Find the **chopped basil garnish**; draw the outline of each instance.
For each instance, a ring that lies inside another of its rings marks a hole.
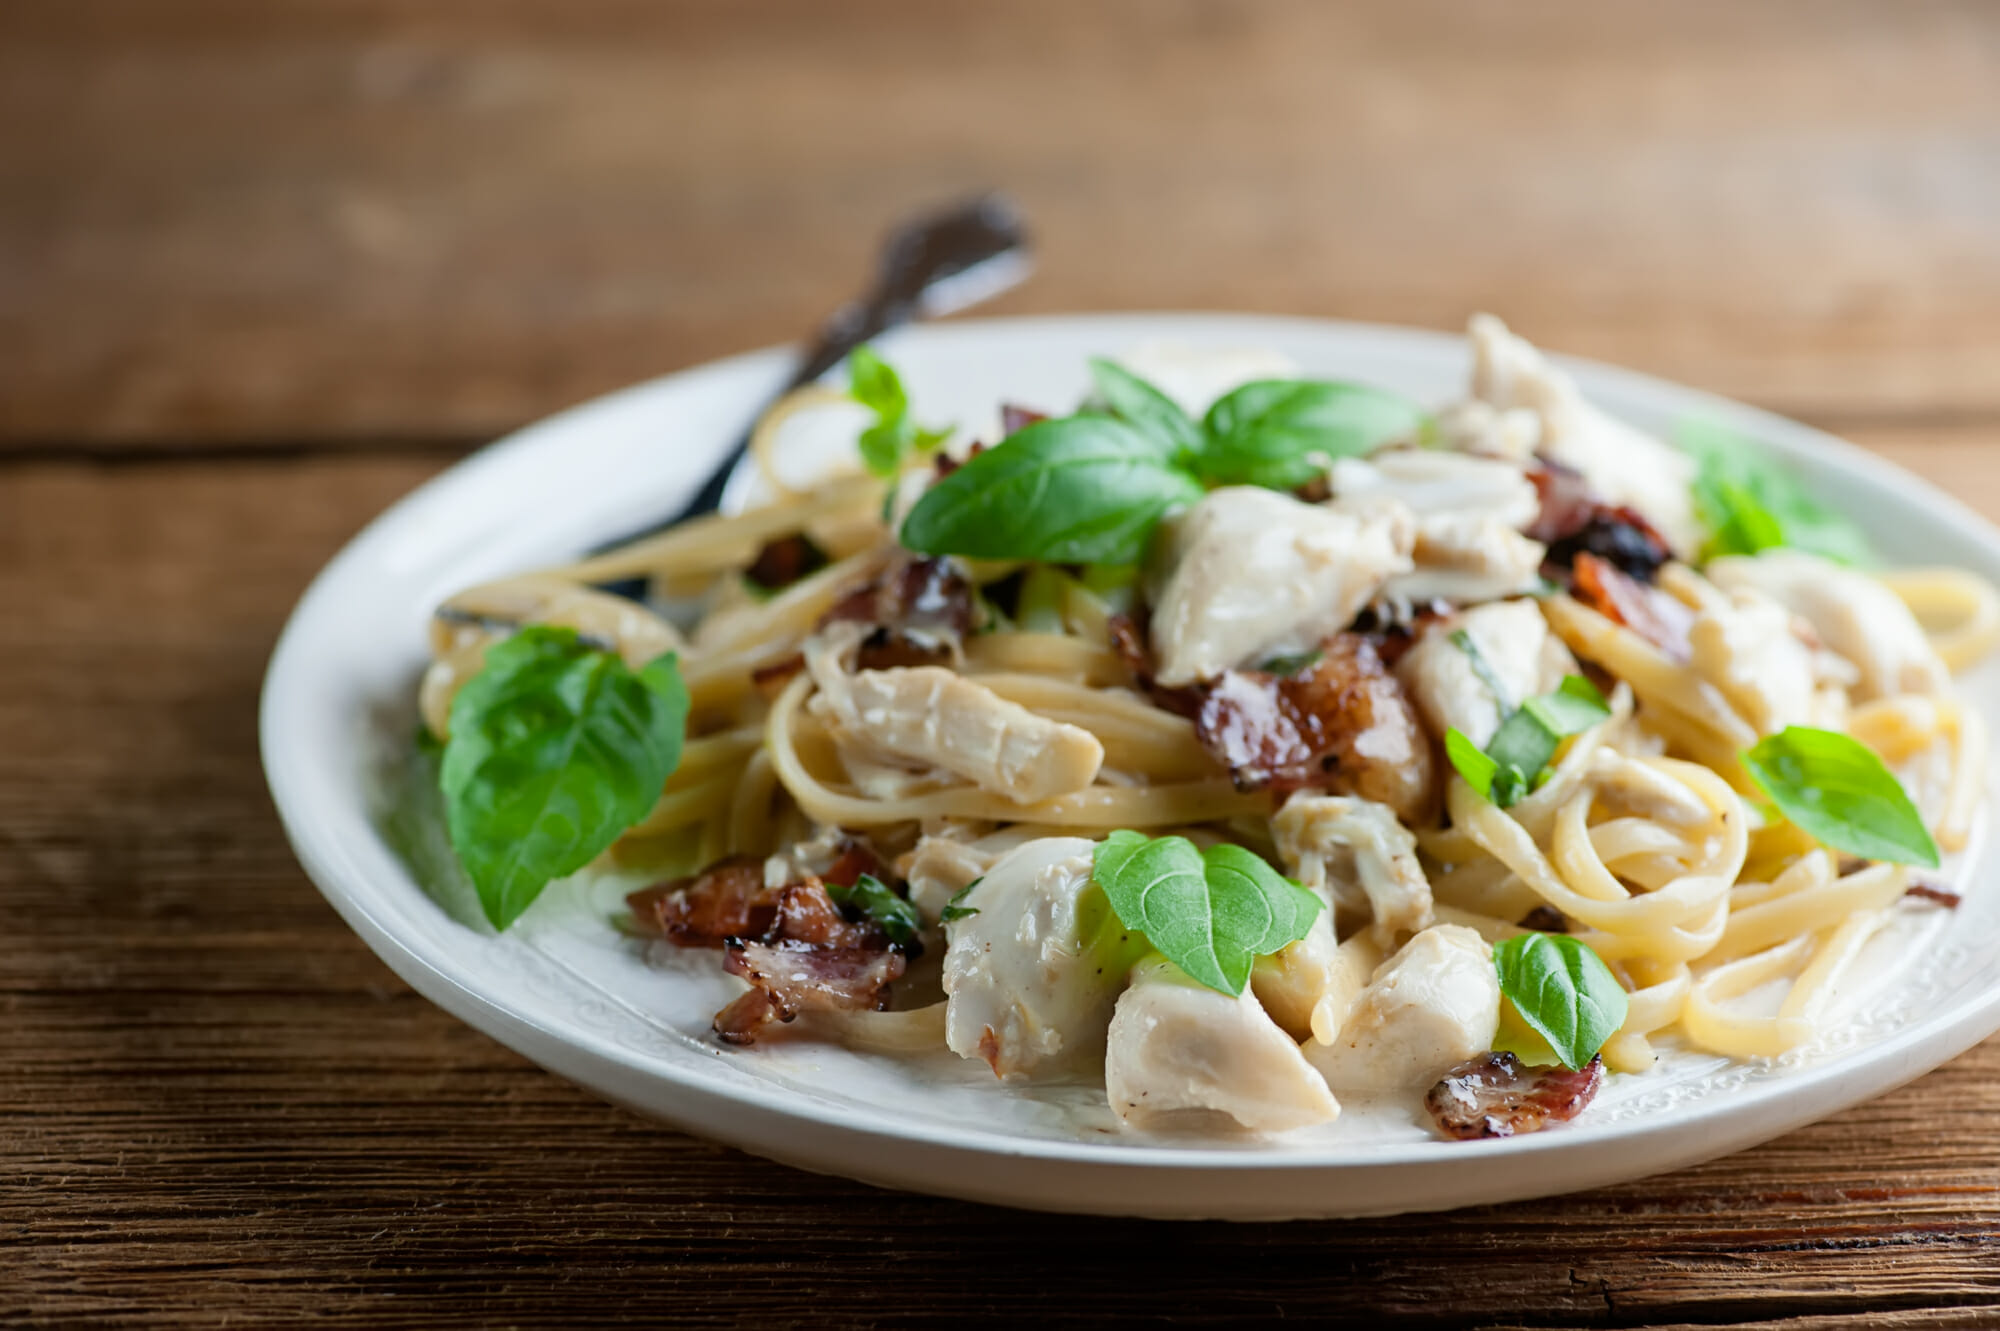
[[[1504,715],[1515,706],[1510,691],[1467,630],[1461,627],[1451,633],[1449,640],[1465,654],[1474,673],[1493,695],[1500,713]]]
[[[680,758],[689,702],[673,653],[633,672],[616,654],[587,645],[569,628],[531,626],[492,646],[479,673],[466,682],[453,700],[440,777],[451,843],[477,890],[487,920],[504,930],[537,898],[548,882],[581,869],[651,810]]]
[[[1241,994],[1256,958],[1275,952],[1303,936],[1325,904],[1316,894],[1275,872],[1264,860],[1243,847],[1223,842],[1203,852],[1183,837],[1149,838],[1138,832],[1120,829],[1097,846],[1093,874],[1125,928],[1144,935],[1151,945],[1197,982],[1232,996]]]
[[[1587,679],[1574,675],[1566,677],[1556,692],[1527,700],[1505,717],[1484,751],[1455,726],[1448,731],[1445,740],[1446,754],[1456,769],[1477,792],[1501,807],[1509,807],[1542,783],[1561,740],[1588,729],[1609,717],[1611,711],[1602,695]]]
[[[858,911],[880,928],[892,943],[906,946],[916,941],[921,928],[921,921],[912,903],[872,876],[863,873],[852,887],[835,884],[826,884],[827,895],[839,906]]]
[[[1877,755],[1852,736],[1824,730],[1793,726],[1764,739],[1741,755],[1744,767],[1785,818],[1825,845],[1859,857],[1934,868],[1940,864],[1938,848],[1907,793]]]
[[[921,429],[910,420],[908,396],[896,371],[868,345],[859,346],[849,355],[849,396],[875,414],[875,423],[863,431],[857,443],[864,462],[870,471],[886,478],[897,474],[910,453],[928,451],[943,441],[950,432]]]
[[[1586,1065],[1625,1021],[1629,997],[1601,958],[1585,944],[1572,936],[1528,933],[1507,938],[1494,946],[1493,953],[1501,991],[1531,1028],[1545,1038],[1563,1064],[1574,1071]]]
[[[971,891],[983,881],[982,876],[969,883],[952,896],[940,914],[940,923],[948,923],[980,914],[979,908],[962,904]]]

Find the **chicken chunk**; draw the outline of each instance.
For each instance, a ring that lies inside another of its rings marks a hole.
[[[1026,1076],[1040,1069],[1067,1065],[1101,1051],[1115,1001],[1138,949],[1135,939],[1123,932],[1102,893],[1091,881],[1093,842],[1083,838],[1057,837],[1029,841],[997,860],[960,905],[976,912],[948,923],[942,983],[947,996],[946,1045],[962,1057],[983,1059],[1002,1078]]]
[[[1540,418],[1539,452],[1582,473],[1594,491],[1613,504],[1629,504],[1645,516],[1683,556],[1691,555],[1700,544],[1700,530],[1693,511],[1690,487],[1696,466],[1690,457],[1588,404],[1569,375],[1548,363],[1540,351],[1508,330],[1499,319],[1484,314],[1473,317],[1469,330],[1474,352],[1473,397],[1503,411],[1527,408]]]
[[[999,696],[986,687],[943,667],[924,666],[844,673],[819,654],[807,654],[819,690],[811,704],[844,746],[878,753],[900,762],[940,769],[1024,805],[1085,789],[1094,781],[1103,759],[1103,747],[1096,737],[1080,727],[1047,719]]]
[[[429,630],[434,660],[421,681],[418,706],[427,726],[437,738],[446,738],[450,704],[460,686],[483,668],[485,652],[495,643],[529,624],[573,628],[582,638],[619,653],[627,665],[637,670],[667,652],[685,650],[685,643],[673,625],[636,602],[548,574],[528,574],[477,586],[453,596],[435,610]]]
[[[1381,804],[1351,796],[1329,796],[1303,791],[1294,794],[1271,822],[1281,860],[1291,875],[1308,888],[1329,892],[1335,902],[1353,913],[1366,912],[1372,920],[1371,932],[1379,945],[1390,947],[1400,935],[1425,929],[1433,919],[1433,898],[1428,880],[1417,858],[1415,838],[1393,810]]]
[[[1364,514],[1384,500],[1396,500],[1411,509],[1421,524],[1434,517],[1453,515],[1492,518],[1515,530],[1525,530],[1539,514],[1537,490],[1518,465],[1502,460],[1449,451],[1398,448],[1379,452],[1369,458],[1342,458],[1334,461],[1330,474],[1333,497],[1329,505],[1340,511]]]
[[[1366,517],[1335,511],[1257,487],[1228,487],[1212,492],[1172,524],[1154,586],[1151,630],[1159,683],[1170,688],[1209,679],[1234,666],[1252,664],[1274,654],[1310,649],[1348,624],[1393,575],[1410,571],[1416,522],[1405,505],[1390,500]]]
[[[1949,687],[1949,674],[1926,634],[1904,602],[1876,579],[1802,551],[1776,548],[1753,556],[1728,556],[1711,561],[1705,571],[1710,580],[1726,590],[1752,589],[1768,596],[1808,622],[1825,646],[1857,667],[1860,675],[1856,696],[1859,701],[1905,694],[1935,694]]]
[[[1335,1119],[1340,1108],[1319,1073],[1308,1064],[1296,1043],[1266,1015],[1250,988],[1235,998],[1201,985],[1156,954],[1133,969],[1131,986],[1119,997],[1108,1035],[1105,1082],[1112,1108],[1129,1127],[1162,1129],[1226,1119],[1252,1133],[1279,1133]]]
[[[1525,700],[1554,689],[1576,665],[1567,648],[1551,634],[1541,611],[1532,601],[1520,600],[1480,605],[1452,619],[1429,625],[1398,665],[1398,674],[1433,734],[1440,738],[1454,726],[1481,748],[1490,742],[1506,714]],[[1454,637],[1463,630],[1478,653],[1478,661]],[[1498,681],[1508,696],[1497,696],[1492,683]]]
[[[1492,1047],[1499,1021],[1500,991],[1490,949],[1475,930],[1457,925],[1437,925],[1420,932],[1375,972],[1334,1041],[1308,1043],[1304,1053],[1335,1091],[1390,1091],[1428,1087],[1452,1067]]]

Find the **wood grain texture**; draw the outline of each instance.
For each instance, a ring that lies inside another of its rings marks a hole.
[[[0,604],[10,606],[0,676],[0,1003],[0,1320],[68,1326],[88,1318],[140,1325],[313,1323],[928,1326],[944,1321],[1172,1320],[1198,1326],[1302,1317],[1339,1325],[1635,1326],[1739,1320],[1806,1328],[1896,1312],[1883,1326],[1975,1327],[2000,1317],[2000,1044],[1991,1041],[1905,1090],[1738,1157],[1663,1178],[1553,1201],[1353,1224],[1177,1225],[1026,1216],[807,1176],[647,1124],[537,1070],[412,994],[366,951],[300,875],[270,811],[255,759],[254,691],[283,614],[307,577],[368,516],[440,465],[432,459],[350,458],[0,466]],[[1892,440],[1906,464],[1949,478],[2000,442],[1992,428],[1941,442]],[[1974,501],[2000,514],[2000,479]]]
[[[793,335],[847,293],[886,220],[908,206],[992,183],[1017,191],[1040,229],[1042,272],[999,311],[1216,306],[1450,326],[1485,306],[1547,344],[1695,383],[1830,425],[2000,516],[2000,8],[1972,0],[1475,1],[912,0],[11,0],[0,11],[0,1324],[913,1326],[1094,1321],[1528,1327],[2000,1327],[2000,1040],[1891,1095],[1728,1161],[1572,1199],[1351,1224],[1175,1225],[1026,1216],[811,1177],[641,1122],[536,1069],[415,996],[370,955],[305,881],[280,834],[256,762],[255,693],[278,626],[311,573],[373,513],[476,441],[624,381]]]
[[[916,203],[995,183],[1018,192],[1043,238],[1043,275],[1002,310],[1232,307],[1446,326],[1493,307],[1551,346],[1634,365],[1816,419],[1955,418],[2000,410],[2000,10],[1978,0],[1571,2],[1036,0],[999,5],[819,0],[421,3],[417,0],[15,0],[0,10],[0,442],[480,438],[610,387],[720,353],[794,337],[851,290],[887,218]]]

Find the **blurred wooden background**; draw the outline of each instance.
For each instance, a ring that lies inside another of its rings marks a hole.
[[[977,185],[1014,190],[1038,226],[1041,274],[996,311],[1230,307],[1452,327],[1490,307],[1548,346],[1620,362],[1788,412],[1882,450],[2000,518],[2000,10],[1985,3],[1568,3],[826,0],[12,0],[0,10],[0,801],[0,1322],[861,1325],[1111,1318],[1545,1325],[2000,1325],[2000,1044],[1990,1043],[1899,1093],[1730,1161],[1577,1199],[1358,1225],[1166,1226],[1040,1218],[878,1192],[757,1162],[641,1122],[541,1073],[407,992],[340,924],[295,867],[268,806],[255,756],[254,691],[281,619],[313,570],[385,503],[498,432],[627,381],[797,334],[856,285],[889,218]]]

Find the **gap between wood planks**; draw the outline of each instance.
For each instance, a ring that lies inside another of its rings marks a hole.
[[[422,457],[449,460],[464,457],[511,432],[503,429],[489,436],[442,433],[336,435],[238,439],[228,438],[0,438],[0,468],[73,464],[104,467],[188,465],[309,460]],[[1822,414],[1767,405],[1767,409],[1833,435],[1892,452],[1901,446],[1976,448],[2000,443],[2000,413],[1983,411],[1925,410],[1840,411]]]

